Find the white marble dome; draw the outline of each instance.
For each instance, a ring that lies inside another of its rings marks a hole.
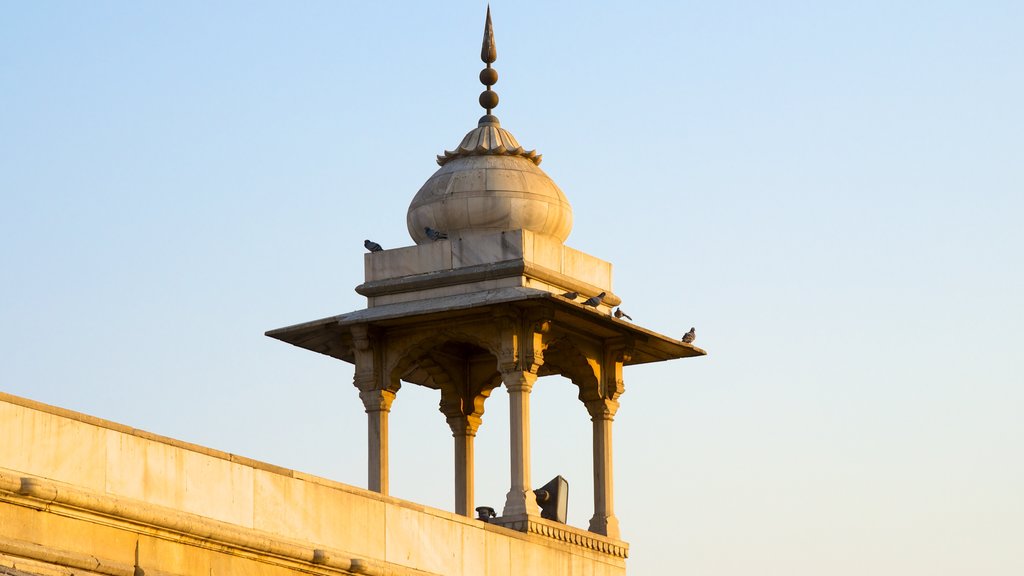
[[[493,232],[522,229],[553,237],[564,243],[572,229],[572,209],[564,194],[549,176],[538,167],[540,156],[533,151],[525,151],[510,133],[502,128],[495,117],[489,115],[482,118],[478,127],[467,134],[458,148],[437,158],[442,167],[425,182],[411,202],[407,215],[407,224],[410,235],[417,244],[432,242],[425,232],[426,226],[445,233],[453,238],[465,232]]]

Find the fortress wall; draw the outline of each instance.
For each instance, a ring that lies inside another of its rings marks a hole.
[[[129,574],[133,575],[292,574],[488,575],[551,574],[609,576],[625,574],[624,544],[569,527],[551,526],[557,538],[518,532],[421,505],[219,451],[170,439],[93,417],[0,393],[0,575],[16,566],[25,574]]]

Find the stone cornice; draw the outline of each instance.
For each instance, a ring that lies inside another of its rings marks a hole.
[[[601,288],[579,280],[546,267],[533,264],[525,260],[510,260],[491,264],[482,264],[387,279],[368,281],[356,287],[356,292],[364,296],[371,297],[408,292],[520,276],[530,277],[546,283],[558,286],[568,291],[575,291],[581,294],[592,295],[605,291],[604,303],[610,306],[618,306],[621,302],[621,298]]]

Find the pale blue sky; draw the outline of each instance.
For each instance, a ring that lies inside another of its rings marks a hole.
[[[542,166],[572,201],[576,224],[567,244],[615,264],[615,290],[639,324],[675,336],[695,324],[706,358],[629,369],[616,428],[617,505],[634,575],[1018,575],[1024,572],[1024,257],[1024,4],[1018,2],[534,3],[494,1],[501,103],[495,112],[523,145],[545,154]],[[347,365],[264,337],[269,329],[362,308],[362,239],[369,237],[389,247],[409,245],[404,210],[435,168],[434,157],[475,125],[483,3],[3,2],[0,16],[0,390],[356,485],[365,485],[365,419]],[[451,509],[451,440],[434,392],[406,384],[393,406],[392,494]],[[543,378],[533,392],[534,483],[560,473],[570,480],[570,522],[585,527],[591,508],[589,421],[570,384]],[[507,395],[491,397],[478,441],[477,503],[500,507],[507,489]]]

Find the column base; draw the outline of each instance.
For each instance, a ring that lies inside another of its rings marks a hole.
[[[539,506],[536,501],[536,496],[532,490],[524,491],[511,491],[507,494],[505,504],[502,512],[502,516],[512,517],[515,516],[523,516],[540,517],[541,512]]]
[[[611,538],[620,539],[619,520],[614,516],[595,516],[590,519],[589,531],[607,536]]]

